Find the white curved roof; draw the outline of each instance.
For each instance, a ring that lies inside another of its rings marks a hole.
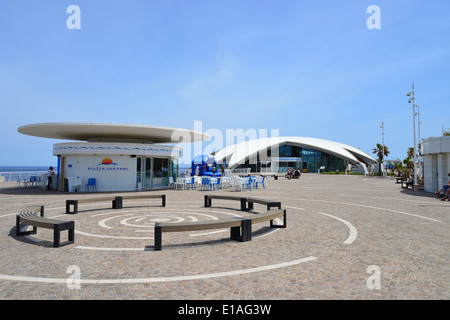
[[[211,139],[210,136],[201,132],[185,129],[155,126],[128,124],[96,123],[56,122],[54,123],[45,123],[24,125],[18,128],[19,132],[25,134],[38,137],[69,140],[96,142],[120,142],[151,143],[193,142]]]
[[[232,167],[237,164],[241,164],[245,163],[245,159],[254,156],[259,152],[278,145],[278,146],[287,144],[315,150],[327,153],[343,159],[355,164],[359,163],[362,161],[369,164],[377,162],[369,155],[354,147],[344,144],[322,139],[303,137],[271,137],[247,141],[223,148],[215,153],[215,157],[217,161],[222,161],[226,159],[230,167]]]

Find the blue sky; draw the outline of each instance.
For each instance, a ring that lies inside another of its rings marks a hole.
[[[385,126],[385,143],[391,151],[389,158],[405,158],[408,147],[413,145],[413,127],[412,107],[406,95],[415,82],[416,103],[420,106],[421,137],[440,136],[443,128],[450,128],[450,1],[385,0],[324,1],[274,0],[180,0],[84,1],[80,0],[24,1],[3,0],[0,5],[0,100],[1,116],[0,165],[45,165],[57,163],[52,154],[52,144],[64,141],[27,136],[16,132],[20,125],[47,122],[98,122],[154,125],[194,129],[194,121],[202,121],[203,129],[239,129],[279,129],[280,136],[298,136],[322,138],[349,144],[367,153],[381,141],[381,121]],[[69,30],[66,25],[68,7],[73,4],[81,8],[81,30]],[[368,29],[365,22],[371,15],[365,12],[370,5],[378,5],[381,13],[381,29]]]

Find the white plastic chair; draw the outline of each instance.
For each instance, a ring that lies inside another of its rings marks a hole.
[[[231,188],[230,187],[231,183],[230,181],[230,177],[226,176],[224,176],[223,178],[222,176],[221,182],[222,190],[225,189]]]
[[[76,192],[79,192],[81,190],[82,184],[82,179],[80,178],[76,178],[75,180],[74,178],[73,186]]]
[[[179,190],[178,189],[179,185],[182,189],[185,189],[185,178],[178,177],[176,180],[175,187],[175,189]]]
[[[244,187],[242,178],[238,176],[233,176],[231,182],[232,186],[232,190],[235,191],[242,191]]]

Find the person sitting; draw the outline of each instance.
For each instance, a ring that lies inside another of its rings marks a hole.
[[[443,186],[439,191],[435,192],[436,195],[440,194],[442,191],[444,194],[444,198],[442,200],[448,201],[448,199],[450,192],[450,180],[449,178],[448,184]],[[450,173],[448,175],[450,178]]]
[[[286,176],[285,174],[285,178],[291,179],[292,177],[292,172],[289,167],[287,170]]]
[[[447,188],[447,190],[444,194],[444,198],[443,196],[442,201],[450,201],[450,188]]]
[[[294,177],[295,179],[299,179],[301,175],[300,170],[296,168],[294,172]]]

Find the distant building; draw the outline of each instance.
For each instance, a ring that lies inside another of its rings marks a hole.
[[[368,165],[375,164],[377,161],[367,154],[358,149],[348,145],[332,141],[314,138],[300,137],[274,137],[247,141],[224,148],[214,153],[215,158],[217,162],[225,164],[227,168],[233,169],[244,168],[251,168],[251,172],[286,172],[287,168],[297,168],[303,171],[313,172],[324,171],[332,172],[337,170],[342,171],[346,169],[348,164],[357,165]]]

